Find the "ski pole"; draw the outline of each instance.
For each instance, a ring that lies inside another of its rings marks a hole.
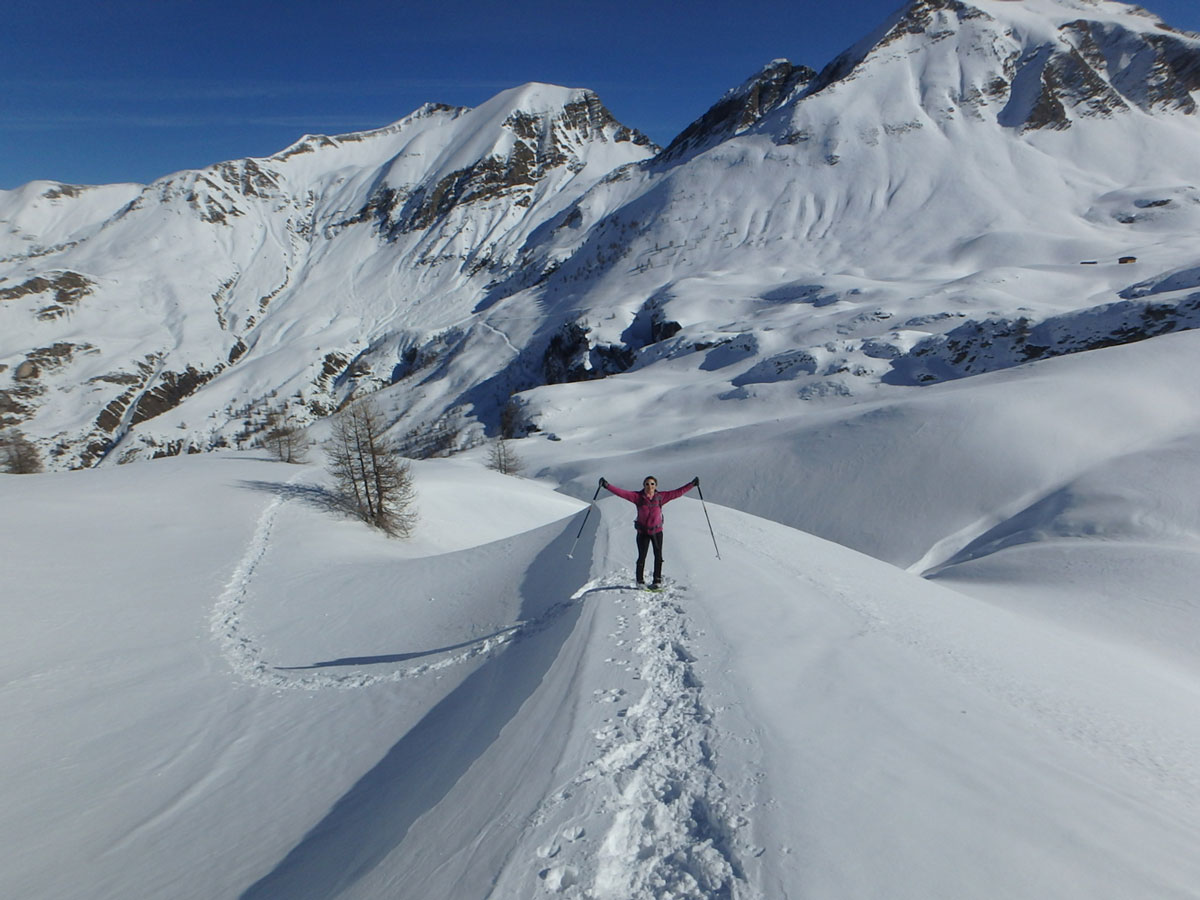
[[[573,552],[583,532],[587,520],[590,515],[591,509],[597,498],[602,486],[601,484],[597,489],[588,508],[582,523],[570,550],[567,554],[568,558],[573,558]]]
[[[710,532],[716,553],[716,557],[719,561],[721,559],[711,522],[699,483],[697,478],[696,485],[696,489],[701,500],[702,506]]]

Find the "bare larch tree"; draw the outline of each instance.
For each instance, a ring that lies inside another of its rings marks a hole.
[[[489,446],[486,465],[493,470],[505,475],[517,475],[523,470],[524,464],[521,458],[511,446],[512,442],[499,437]]]
[[[351,404],[334,418],[331,437],[327,445],[329,469],[335,480],[339,491],[361,518],[391,535],[403,537],[410,534],[416,522],[415,497],[410,464],[398,454],[393,441],[385,435],[386,422],[375,404],[368,398]]]
[[[264,447],[279,460],[289,463],[304,463],[309,443],[300,427],[283,412],[273,410],[266,415],[266,430],[261,440]]]

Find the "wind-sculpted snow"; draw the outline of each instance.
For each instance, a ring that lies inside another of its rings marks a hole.
[[[321,690],[327,688],[352,689],[436,674],[447,668],[485,658],[503,647],[543,630],[581,599],[582,590],[538,610],[534,616],[515,621],[484,636],[458,642],[450,646],[406,652],[343,657],[300,665],[284,665],[271,658],[245,622],[247,607],[255,603],[255,574],[272,548],[272,539],[280,509],[288,502],[307,503],[329,514],[345,514],[343,501],[321,486],[298,484],[303,473],[282,484],[248,484],[251,489],[267,491],[273,495],[260,514],[252,536],[229,581],[213,607],[210,621],[213,635],[232,670],[251,684],[279,689]],[[403,665],[416,660],[424,661],[411,665]]]
[[[272,665],[261,646],[243,625],[243,608],[253,597],[253,578],[259,563],[268,552],[276,516],[287,494],[285,490],[268,503],[258,521],[252,538],[229,583],[215,604],[211,618],[211,627],[228,663],[239,676],[254,684],[267,687],[312,690],[327,688],[352,689],[424,675],[483,656],[517,638],[521,633],[535,628],[538,623],[518,623],[487,637],[453,647],[416,653],[331,660],[304,666],[283,667]],[[383,675],[363,671],[367,666],[400,663],[412,658],[432,657],[440,658],[414,666],[394,668]],[[561,607],[555,607],[547,616],[561,612]],[[313,670],[311,674],[290,674]]]
[[[484,470],[481,452],[414,464],[422,521],[410,541],[393,541],[342,515],[314,466],[299,469],[241,454],[204,455],[83,472],[0,478],[6,587],[0,698],[2,775],[0,894],[12,897],[345,900],[398,896],[641,900],[719,898],[972,896],[982,882],[997,896],[1110,900],[1191,895],[1199,882],[1200,734],[1196,712],[1195,491],[1171,490],[1197,463],[1191,332],[939,385],[846,411],[797,414],[778,402],[770,420],[724,432],[707,430],[703,402],[664,407],[651,421],[633,414],[645,397],[616,395],[613,379],[572,384],[581,412],[602,401],[629,422],[620,435],[581,420],[562,438],[521,441],[538,479],[509,478]],[[597,471],[623,484],[652,471],[668,486],[701,474],[709,504],[682,497],[666,511],[667,591],[636,591],[628,574],[635,548],[628,504],[609,496],[582,510],[594,490]],[[767,508],[886,555],[944,567],[938,583],[736,507]]]
[[[411,666],[405,654],[326,660],[303,666],[270,666],[259,643],[247,635],[242,613],[254,601],[256,575],[271,546],[279,512],[287,503],[313,500],[312,489],[300,486],[298,476],[274,488],[243,556],[214,610],[212,624],[225,658],[244,680],[271,689],[367,688],[439,676],[453,666],[486,661],[497,653],[522,654],[522,645],[586,603],[613,602],[618,610],[603,665],[618,673],[631,673],[638,688],[595,689],[591,701],[609,714],[594,730],[595,749],[590,757],[531,814],[521,844],[538,843],[536,882],[556,894],[648,900],[668,894],[682,898],[753,897],[759,894],[747,884],[739,855],[760,853],[740,831],[750,823],[715,770],[715,747],[721,742],[711,710],[707,707],[692,650],[686,588],[672,584],[661,595],[634,590],[628,570],[587,582],[568,597],[548,605],[536,619],[521,621],[481,640],[414,655],[434,660]],[[315,896],[313,884],[331,886],[330,859],[313,868],[329,852],[324,841],[313,839],[296,848],[278,869],[247,892],[246,897],[273,896],[286,889],[294,896]],[[371,667],[388,669],[382,674],[371,674]]]

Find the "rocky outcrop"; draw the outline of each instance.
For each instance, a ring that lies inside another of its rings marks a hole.
[[[1070,128],[1074,117],[1109,116],[1135,107],[1148,112],[1158,109],[1193,114],[1198,110],[1192,93],[1200,89],[1200,45],[1181,36],[1134,32],[1111,24],[1078,20],[1060,27],[1065,47],[1043,47],[1031,54],[1021,65],[1039,67],[1039,92],[1029,112],[1019,124],[1023,131]]]
[[[130,424],[136,425],[160,415],[174,408],[219,373],[221,367],[206,371],[199,370],[189,365],[183,372],[165,371],[159,374],[156,386],[145,392],[137,402]]]
[[[580,322],[569,322],[551,336],[542,356],[542,375],[544,384],[555,384],[594,380],[625,371],[634,363],[634,351],[621,345],[594,343],[590,337],[590,330]]]
[[[383,184],[373,193],[366,205],[341,225],[372,221],[389,240],[429,228],[457,208],[503,198],[515,207],[530,207],[533,188],[552,170],[563,168],[578,172],[586,164],[581,149],[595,141],[610,141],[652,148],[652,142],[644,135],[619,123],[593,92],[586,91],[551,114],[515,109],[501,125],[512,137],[508,151],[491,154],[428,183],[403,186]]]
[[[894,43],[907,35],[926,35],[935,40],[942,34],[938,17],[938,13],[950,13],[960,22],[975,19],[992,19],[987,13],[975,6],[956,0],[914,0],[903,12],[897,21],[877,45],[881,47]]]
[[[1145,111],[1166,110],[1192,114],[1198,109],[1192,93],[1200,89],[1200,43],[1183,35],[1134,31],[1109,22],[1096,22],[1081,19],[1060,26],[1061,43],[1036,48],[1021,61],[1013,80],[1013,86],[1033,68],[1039,85],[1035,102],[1019,122],[1007,121],[1002,124],[1017,125],[1023,131],[1069,128],[1075,118],[1106,117],[1135,108]]]
[[[1079,20],[1063,26],[1061,32],[1093,73],[1094,78],[1111,85],[1110,90],[1128,104],[1146,111],[1159,109],[1194,114],[1198,108],[1192,93],[1200,90],[1200,43],[1181,34],[1164,31],[1160,33],[1136,33],[1107,24]]]
[[[70,271],[49,273],[31,278],[21,284],[7,288],[0,288],[0,302],[13,300],[32,295],[49,294],[53,302],[37,311],[36,316],[43,321],[58,318],[66,314],[91,292],[96,284],[84,275]]]
[[[247,158],[218,164],[202,170],[182,173],[159,181],[146,187],[139,196],[119,213],[119,218],[157,204],[183,204],[203,222],[215,225],[229,225],[232,220],[246,215],[249,203],[283,196],[279,174],[262,165],[257,160]]]
[[[793,98],[816,77],[817,72],[805,66],[795,66],[786,60],[775,60],[741,86],[730,92],[678,135],[655,161],[662,163],[676,163],[691,157],[744,131]]]
[[[986,99],[1008,101],[999,116],[1001,124],[1024,132],[1069,129],[1076,118],[1112,116],[1132,108],[1196,113],[1194,93],[1200,89],[1200,39],[1171,29],[1148,13],[1146,28],[1129,28],[1115,22],[1078,19],[1060,26],[1058,40],[1019,49],[1002,61],[996,77],[959,97],[959,106],[973,106]],[[873,44],[863,43],[835,59],[806,87],[805,94],[810,96],[842,81],[855,78],[860,67],[878,53],[914,36],[920,39],[921,46],[950,38],[969,23],[990,28],[991,40],[971,42],[972,52],[998,53],[1003,44],[1016,48],[1018,37],[983,10],[963,0],[912,0],[879,35]]]
[[[972,320],[943,334],[924,339],[904,355],[892,361],[893,371],[884,381],[905,384],[925,384],[955,379],[1011,367],[1032,361],[1137,342],[1161,335],[1200,327],[1200,293],[1193,293],[1180,299],[1154,301],[1126,300],[1048,318],[1036,323],[1027,318]]]

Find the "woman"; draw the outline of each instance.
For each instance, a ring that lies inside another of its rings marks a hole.
[[[637,550],[636,579],[639,586],[644,585],[644,569],[648,549],[654,547],[654,565],[652,589],[660,589],[662,582],[663,515],[661,507],[699,485],[699,477],[679,488],[661,492],[657,491],[657,478],[648,475],[643,482],[643,488],[639,493],[610,485],[603,476],[599,480],[600,486],[637,505],[637,513],[635,522]]]

